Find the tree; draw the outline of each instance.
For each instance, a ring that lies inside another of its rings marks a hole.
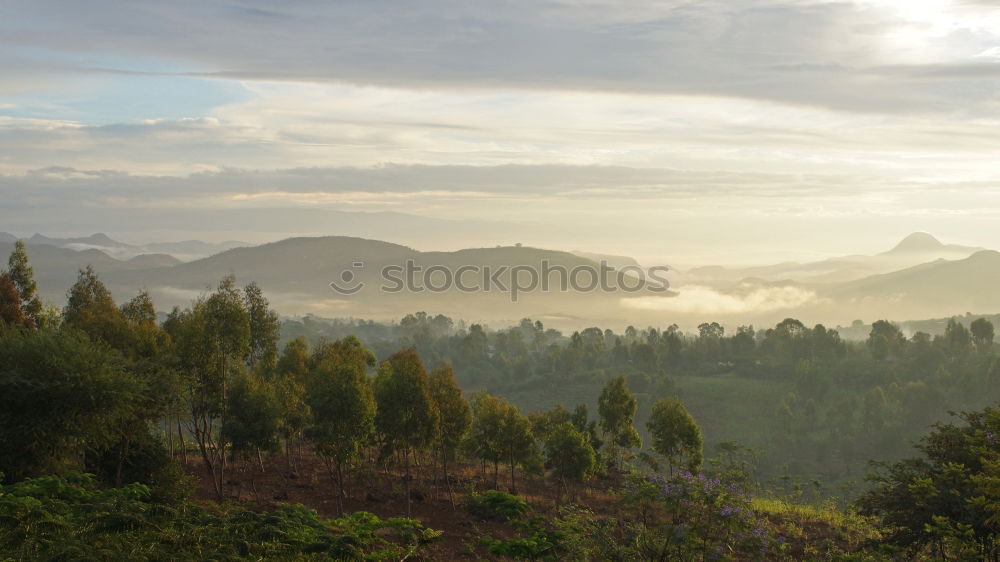
[[[499,463],[504,459],[504,426],[507,419],[507,412],[510,406],[504,399],[485,393],[473,395],[472,404],[472,422],[469,434],[468,445],[475,457],[493,465],[494,478],[493,489],[498,488]]]
[[[222,428],[222,441],[229,443],[233,453],[249,457],[255,454],[263,470],[261,451],[274,451],[278,446],[280,408],[273,390],[265,382],[249,373],[240,372],[235,374],[229,390],[226,423]]]
[[[969,331],[964,325],[952,318],[948,322],[945,329],[944,336],[945,341],[948,352],[954,357],[961,357],[967,354],[972,345],[972,337]]]
[[[988,353],[992,349],[994,338],[994,326],[987,318],[978,318],[970,324],[970,329],[973,342],[978,352],[982,354]]]
[[[607,443],[609,443],[616,457],[621,463],[621,456],[617,455],[617,449],[627,451],[634,447],[641,447],[641,440],[633,425],[634,419],[637,409],[637,401],[627,388],[625,376],[609,379],[603,388],[598,401],[598,411],[600,419],[600,425]]]
[[[0,274],[0,325],[28,327],[28,322],[24,315],[21,305],[21,300],[17,288],[8,273],[4,272]]]
[[[252,282],[244,288],[244,305],[247,313],[249,324],[249,350],[247,362],[251,371],[259,368],[265,371],[274,368],[277,356],[277,349],[276,344],[280,327],[280,322],[277,314],[269,308],[269,303],[256,283]]]
[[[581,481],[590,476],[596,467],[596,454],[584,434],[580,432],[569,422],[564,422],[553,428],[545,444],[545,452],[547,465],[552,469],[553,475],[559,479],[564,489],[568,491],[566,479]]]
[[[872,326],[867,343],[871,351],[872,355],[876,360],[881,361],[898,357],[901,353],[905,346],[906,342],[905,338],[897,326],[886,320],[878,320]]]
[[[20,297],[20,304],[25,321],[25,325],[32,328],[39,326],[43,307],[37,293],[37,287],[34,277],[33,269],[29,262],[24,243],[21,239],[15,242],[15,247],[8,260],[8,273],[15,286]]]
[[[127,359],[127,368],[131,375],[141,381],[146,391],[136,404],[131,416],[120,419],[120,439],[117,449],[114,484],[117,488],[123,484],[123,468],[128,459],[132,442],[138,436],[148,435],[150,421],[163,418],[167,413],[178,391],[178,379],[175,371],[168,366],[161,353],[169,344],[169,335],[157,324],[156,311],[148,292],[143,291],[123,305],[115,317],[109,310],[104,313],[109,315],[108,325],[115,325],[115,333],[123,335],[112,343]],[[119,325],[124,325],[124,332]]]
[[[529,470],[533,469],[536,464],[540,464],[540,456],[535,443],[530,420],[526,417],[521,415],[520,410],[515,406],[508,403],[502,419],[502,435],[501,440],[503,453],[509,464],[511,481],[511,493],[516,494],[515,466],[519,465]]]
[[[437,436],[438,424],[438,414],[430,393],[428,377],[422,362],[414,347],[396,353],[383,363],[376,378],[375,389],[377,408],[375,423],[390,450],[402,453],[405,471],[404,478],[406,490],[406,517],[410,516],[411,511],[410,480],[410,455],[432,444]]]
[[[63,321],[65,325],[82,330],[93,338],[119,350],[131,349],[133,335],[126,323],[121,311],[115,303],[110,292],[90,265],[85,268],[79,271],[77,280],[69,290],[67,296],[67,304],[63,311]]]
[[[455,380],[452,365],[447,364],[433,371],[429,378],[429,386],[432,398],[439,415],[438,441],[440,450],[443,474],[450,496],[451,488],[447,468],[448,461],[454,459],[457,449],[468,432],[472,422],[471,409],[469,403],[464,397],[461,389]]]
[[[146,390],[141,382],[126,371],[121,355],[92,341],[79,330],[6,331],[0,339],[0,451],[0,472],[12,479],[84,469],[80,462],[88,453],[114,445],[120,439],[119,420],[132,417]]]
[[[161,349],[167,345],[168,334],[158,325],[155,307],[148,292],[144,290],[120,307],[121,316],[131,334],[130,341],[126,342],[131,349],[121,351],[133,357],[153,358],[160,354]]]
[[[119,440],[115,452],[101,450],[101,454],[114,459],[115,473],[113,482],[117,486],[123,484],[123,469],[129,455],[134,436],[148,434],[148,421],[162,417],[174,388],[175,379],[169,369],[164,369],[159,353],[169,336],[156,324],[156,312],[148,293],[143,291],[120,308],[116,305],[110,292],[90,266],[79,272],[77,280],[68,292],[68,301],[63,314],[65,327],[78,329],[89,335],[93,340],[116,350],[124,356],[127,371],[147,390],[118,421]]]
[[[653,449],[668,460],[671,472],[674,466],[685,460],[689,471],[696,472],[701,466],[703,445],[701,431],[694,419],[677,397],[668,397],[653,404],[649,420],[646,425],[653,439]]]
[[[918,554],[922,548],[933,548],[936,558],[943,560],[969,559],[992,560],[997,559],[1000,534],[995,523],[1000,512],[1000,453],[998,447],[1000,432],[1000,409],[994,407],[978,412],[966,412],[959,415],[960,424],[936,424],[931,432],[922,438],[916,447],[922,455],[893,463],[878,463],[876,472],[868,476],[873,486],[858,502],[863,513],[880,517],[886,524],[886,540]]]
[[[307,400],[313,417],[309,433],[317,452],[324,458],[331,477],[338,487],[337,502],[338,516],[343,515],[344,481],[343,466],[358,457],[364,444],[373,430],[376,412],[375,398],[364,367],[352,362],[339,363],[324,362],[310,382],[307,392]]]
[[[279,420],[279,430],[285,441],[287,467],[290,471],[294,470],[292,460],[291,443],[293,439],[300,437],[311,419],[311,413],[306,396],[308,384],[312,377],[311,363],[308,340],[300,335],[286,344],[277,363],[274,374],[273,383],[280,413]]]
[[[885,395],[882,387],[876,386],[865,393],[864,402],[863,420],[866,431],[881,431],[884,427],[887,403]]]
[[[221,430],[227,425],[228,405],[228,392],[231,380],[243,370],[244,362],[250,348],[250,332],[249,319],[232,276],[226,276],[220,283],[215,293],[206,298],[196,301],[191,311],[178,315],[176,320],[178,336],[177,350],[181,366],[187,377],[188,401],[190,408],[189,427],[196,440],[206,469],[210,474],[217,497],[223,499],[226,443]]]

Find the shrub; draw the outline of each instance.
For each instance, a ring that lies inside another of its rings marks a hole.
[[[471,513],[485,519],[492,519],[507,520],[519,518],[529,511],[529,507],[526,502],[510,494],[494,490],[489,490],[482,493],[472,493],[466,501],[466,509]]]

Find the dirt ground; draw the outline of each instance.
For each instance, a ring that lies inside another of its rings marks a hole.
[[[479,544],[482,537],[511,538],[513,529],[505,523],[480,519],[469,514],[462,505],[469,494],[495,488],[492,465],[483,470],[480,464],[449,463],[450,496],[440,466],[426,461],[411,468],[411,516],[427,527],[444,532],[441,538],[426,551],[431,559],[446,560],[491,558]],[[226,496],[235,501],[265,510],[281,503],[301,504],[314,509],[327,518],[337,518],[337,486],[322,459],[304,448],[293,455],[292,468],[284,455],[263,458],[263,470],[257,458],[230,463],[226,472]],[[368,511],[382,518],[405,516],[404,475],[398,470],[368,462],[359,464],[350,477],[345,477],[344,512]],[[536,514],[553,515],[557,509],[556,491],[560,489],[558,481],[526,476],[518,469],[515,475],[517,495],[530,504]],[[578,504],[585,505],[598,515],[616,516],[620,506],[609,490],[615,485],[612,477],[574,486],[570,491]],[[196,497],[205,500],[216,499],[212,483],[199,458],[189,454],[186,469],[199,480]],[[500,466],[497,489],[511,493],[509,467]]]

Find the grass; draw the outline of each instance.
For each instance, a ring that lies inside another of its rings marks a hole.
[[[817,505],[792,503],[777,498],[753,498],[751,507],[760,515],[769,520],[776,534],[782,535],[794,542],[806,542],[817,544],[825,540],[829,543],[838,545],[844,552],[859,551],[864,546],[880,542],[881,534],[873,521],[848,509],[839,508],[832,503]]]

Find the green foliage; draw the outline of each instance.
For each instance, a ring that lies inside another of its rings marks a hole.
[[[651,475],[643,479],[633,478],[625,492],[630,504],[643,510],[644,525],[641,530],[641,543],[658,554],[659,559],[683,560],[731,558],[737,559],[758,558],[766,559],[774,544],[770,537],[767,521],[759,517],[752,508],[750,496],[733,483],[683,470],[679,470],[667,476]],[[648,519],[645,514],[652,505],[660,507],[662,515],[654,519]],[[657,525],[646,522],[663,518]]]
[[[592,474],[596,467],[596,454],[584,435],[577,430],[571,423],[565,422],[553,428],[545,444],[545,452],[547,464],[552,470],[554,475],[559,478],[567,478],[573,480],[584,480]]]
[[[429,380],[429,387],[436,408],[439,414],[439,429],[438,433],[443,455],[446,460],[454,458],[455,452],[465,436],[468,432],[472,422],[471,408],[456,381],[450,363],[432,371]]]
[[[277,339],[280,328],[280,323],[277,313],[270,309],[268,301],[264,296],[259,286],[252,281],[244,289],[243,297],[249,325],[249,350],[247,358],[248,367],[253,371],[259,369],[265,372],[274,368],[277,358]]]
[[[672,466],[686,464],[689,471],[696,471],[701,467],[703,442],[700,429],[691,415],[677,397],[668,397],[654,404],[647,426],[653,438],[653,450],[667,458]]]
[[[107,447],[115,443],[120,436],[119,420],[131,418],[137,405],[141,405],[144,388],[141,382],[126,371],[121,355],[94,343],[79,331],[66,329],[61,331],[43,330],[35,332],[9,331],[0,336],[0,428],[0,470],[13,479],[77,469],[85,451]]]
[[[30,326],[22,308],[20,295],[15,284],[7,272],[2,272],[0,275],[0,329],[6,326],[13,327],[30,327]]]
[[[485,519],[491,519],[506,520],[518,518],[526,514],[529,510],[528,504],[523,500],[511,494],[494,490],[488,490],[481,493],[473,493],[468,496],[465,503],[465,508],[472,514]]]
[[[322,363],[310,380],[306,398],[312,413],[312,423],[307,432],[317,452],[330,463],[331,475],[335,464],[338,489],[338,512],[343,513],[342,498],[344,491],[344,481],[342,465],[356,458],[374,429],[376,406],[374,395],[362,365],[350,361],[335,365],[331,359]]]
[[[602,390],[598,402],[598,410],[601,428],[604,433],[606,441],[616,453],[618,449],[627,451],[633,448],[641,447],[641,439],[633,425],[637,407],[637,400],[629,391],[624,376],[609,379]]]
[[[92,268],[88,267],[79,271],[78,279],[67,293],[67,304],[63,311],[63,322],[66,326],[78,329],[88,334],[96,341],[100,341],[116,349],[122,350],[130,348],[133,335],[126,322],[124,317],[113,299],[110,292]]]
[[[429,380],[422,362],[414,348],[397,352],[384,363],[375,381],[375,393],[378,406],[375,423],[379,431],[392,446],[402,449],[417,449],[425,447],[432,443],[437,434],[439,417],[430,391]]]
[[[312,380],[308,389],[307,400],[314,419],[308,433],[320,454],[342,464],[354,458],[373,430],[376,408],[373,392],[369,384],[366,373],[353,364],[334,365],[328,362],[323,364]]]
[[[499,397],[483,393],[479,393],[473,396],[471,404],[472,421],[467,443],[467,447],[474,457],[490,462],[496,465],[502,460],[504,435],[504,423],[510,406],[507,401]]]
[[[21,240],[17,240],[13,251],[9,257],[7,274],[15,289],[19,298],[21,311],[25,325],[30,328],[42,327],[44,322],[43,311],[43,306],[37,294],[37,287],[34,277],[34,272],[28,258],[24,242]],[[0,296],[0,302],[5,302],[8,295]]]
[[[437,437],[439,426],[439,415],[431,395],[429,381],[423,363],[415,349],[411,348],[396,353],[382,364],[375,380],[376,411],[375,424],[387,448],[386,452],[401,451],[405,468],[404,481],[406,488],[406,515],[410,515],[411,494],[410,489],[410,457],[413,452],[430,446]]]
[[[401,560],[439,537],[440,533],[425,528],[415,521],[399,518],[384,520],[360,511],[342,519],[322,520],[315,511],[299,506],[281,505],[273,511],[260,513],[232,506],[202,507],[189,502],[167,505],[153,503],[149,487],[137,484],[106,490],[95,490],[92,477],[76,474],[65,479],[51,476],[21,482],[0,488],[0,552],[21,561],[78,560],[241,560]]]
[[[535,516],[515,523],[522,536],[506,539],[495,539],[489,536],[483,538],[482,543],[491,554],[516,559],[539,560],[551,560],[556,559],[560,553],[561,535],[557,529],[540,516]]]
[[[979,318],[970,323],[970,331],[972,340],[978,352],[984,354],[990,352],[993,346],[994,332],[994,327],[992,323],[985,318]]]
[[[880,516],[888,526],[887,540],[917,553],[926,548],[952,559],[995,559],[1000,553],[1000,464],[1000,410],[994,407],[978,412],[967,412],[960,415],[961,424],[937,424],[931,432],[922,438],[916,447],[923,455],[892,463],[877,463],[878,470],[869,477],[874,486],[858,500],[863,513]]]
[[[275,451],[278,447],[279,423],[281,412],[279,403],[272,388],[260,380],[246,373],[237,373],[228,394],[226,424],[222,428],[222,438],[230,444],[233,452],[249,456],[259,451]]]

